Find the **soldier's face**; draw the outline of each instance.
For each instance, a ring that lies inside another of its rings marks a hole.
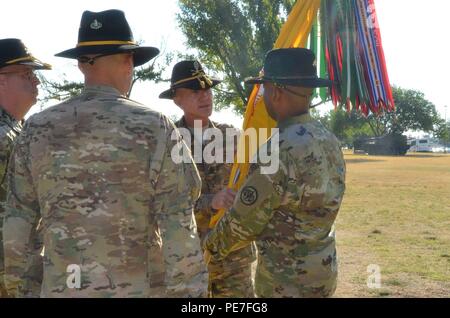
[[[270,117],[275,120],[278,120],[278,113],[276,109],[276,98],[277,98],[275,89],[276,89],[272,83],[268,82],[264,83],[264,95],[263,95],[266,108],[267,111]]]
[[[175,93],[174,100],[175,104],[179,106],[183,111],[187,115],[194,119],[207,119],[212,113],[212,102],[213,98],[211,89],[201,90],[193,90],[185,88],[177,88]]]
[[[35,104],[37,100],[38,92],[37,86],[41,83],[36,76],[32,67],[23,65],[13,65],[5,67],[0,70],[0,76],[3,77],[4,91],[8,94],[8,98],[15,107],[21,111],[27,112],[31,106]]]

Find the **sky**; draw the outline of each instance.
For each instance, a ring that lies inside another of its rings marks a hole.
[[[38,1],[8,1],[2,4],[2,17],[0,21],[0,38],[21,38],[32,53],[40,59],[53,65],[53,70],[44,72],[46,76],[54,80],[61,79],[64,74],[71,80],[83,81],[74,60],[53,57],[59,52],[76,46],[79,24],[83,10],[99,11],[110,9],[120,9],[124,11],[134,34],[135,40],[143,41],[142,45],[155,46],[168,52],[173,51],[186,52],[185,37],[177,27],[176,14],[179,10],[177,0],[87,0],[67,1],[42,0]],[[445,117],[445,106],[450,105],[448,79],[450,72],[449,41],[444,39],[450,30],[448,22],[449,1],[439,0],[375,0],[389,76],[391,84],[405,88],[419,90],[425,93],[425,98],[434,103],[441,116]],[[135,85],[131,98],[143,103],[169,116],[181,116],[182,112],[169,100],[160,100],[157,95],[169,87],[168,83],[155,84],[147,82]],[[212,120],[230,123],[238,127],[242,127],[242,119],[233,114],[231,110],[213,113]],[[175,60],[167,67],[165,78],[169,78]],[[37,104],[31,109],[30,114],[39,111]],[[447,107],[447,119],[450,119],[450,107]]]

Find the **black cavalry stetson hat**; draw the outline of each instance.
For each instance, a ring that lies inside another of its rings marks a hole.
[[[147,62],[159,54],[159,50],[154,47],[140,47],[134,40],[133,35],[130,27],[126,19],[123,11],[113,9],[99,12],[84,11],[80,23],[78,38],[78,43],[76,47],[56,54],[55,56],[77,59],[82,56],[89,55],[102,54],[106,55],[133,52],[134,54],[134,67],[139,66]]]
[[[159,95],[159,98],[164,99],[171,99],[174,97],[175,89],[178,88],[186,88],[194,90],[199,90],[211,88],[222,82],[221,80],[215,79],[208,76],[204,71],[201,64],[196,60],[185,60],[187,61],[182,61],[176,64],[172,70],[171,83],[170,89],[163,92]]]
[[[13,38],[6,39],[0,39],[0,68],[13,65],[26,65],[38,70],[40,69],[47,70],[51,69],[51,65],[43,62],[34,57],[28,50],[21,40]]]
[[[299,86],[311,88],[320,87],[331,87],[332,81],[320,78],[317,75],[317,71],[315,55],[311,50],[303,48],[285,48],[281,49],[275,49],[268,52],[264,62],[264,68],[262,77],[250,78],[245,81],[246,84],[260,84],[266,82],[270,82],[292,86]]]

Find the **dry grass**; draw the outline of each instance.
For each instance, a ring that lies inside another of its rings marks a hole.
[[[340,276],[336,297],[450,297],[450,155],[415,154],[404,157],[384,157],[346,154],[347,170],[347,188],[342,207],[337,220],[337,231],[338,253],[340,265]],[[369,274],[366,268],[371,264],[378,264],[381,269],[381,289],[369,289],[366,284]]]

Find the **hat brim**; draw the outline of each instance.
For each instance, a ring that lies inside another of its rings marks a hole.
[[[133,56],[134,60],[134,67],[140,66],[146,63],[158,55],[160,51],[154,47],[143,47],[136,45],[96,45],[94,46],[83,46],[74,48],[55,54],[55,56],[60,57],[75,59],[85,55],[96,54],[112,54],[116,53],[118,54],[131,52],[135,54]]]
[[[245,79],[245,84],[251,85],[252,84],[262,84],[266,82],[278,83],[284,85],[304,87],[310,88],[323,87],[331,87],[333,82],[331,80],[319,78],[305,79],[306,78],[290,79],[270,79],[263,77],[256,77],[252,78]]]
[[[46,63],[43,62],[33,56],[30,56],[28,59],[22,60],[9,64],[2,65],[1,67],[4,67],[14,65],[21,65],[28,66],[36,70],[51,70],[52,66],[50,64]]]
[[[193,80],[175,86],[161,93],[159,96],[160,99],[173,99],[175,92],[176,89],[179,88],[186,88],[195,90],[199,90],[194,88],[193,88],[189,85],[193,82],[198,80]],[[207,87],[208,88],[212,88],[221,83],[222,81],[218,79],[215,79],[211,78],[212,82],[212,85]]]

